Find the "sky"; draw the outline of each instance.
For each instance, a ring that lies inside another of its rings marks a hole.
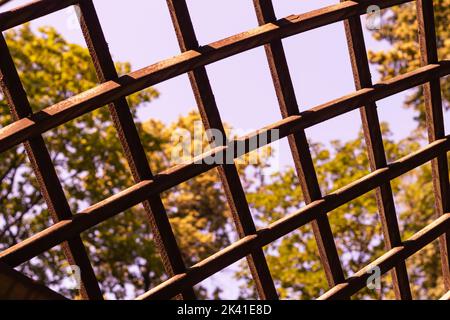
[[[282,40],[283,42],[301,111],[355,91],[343,23],[337,23]],[[180,53],[175,34],[165,0],[129,0],[125,1],[93,0],[114,60],[131,62],[133,71]],[[264,50],[260,47],[207,66],[211,83],[223,120],[242,132],[249,132],[281,119],[280,113]],[[188,4],[200,44],[206,44],[258,26],[251,0],[188,0]],[[161,94],[160,98],[142,107],[138,115],[141,120],[156,118],[168,124],[197,106],[186,74],[154,86]],[[349,140],[356,137],[361,127],[360,112],[356,110],[308,129],[307,135],[312,141],[326,144],[335,139]],[[406,94],[402,93],[378,102],[380,120],[389,122],[396,141],[406,137],[416,126],[413,120],[414,113],[401,107]],[[85,45],[81,32],[74,20],[73,7],[33,21],[32,26],[52,25],[69,41]],[[274,5],[278,19],[338,3],[338,0],[275,0]],[[280,168],[292,164],[288,145],[285,138],[278,147]],[[377,50],[388,48],[388,44],[374,41],[366,29],[365,38],[368,49]],[[4,11],[28,2],[27,0],[15,0],[0,9]],[[372,66],[373,81],[377,82],[379,78],[376,69]],[[236,288],[230,293],[230,297],[238,293]],[[445,119],[450,122],[448,112]]]

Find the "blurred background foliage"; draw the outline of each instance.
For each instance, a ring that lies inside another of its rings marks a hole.
[[[132,185],[133,181],[107,108],[103,107],[48,132],[44,136],[73,212],[77,212]],[[82,234],[101,286],[108,298],[132,298],[167,279],[152,239],[145,212],[139,205]],[[4,33],[34,112],[94,87],[98,84],[88,50],[78,45],[69,43],[54,29],[49,27],[33,31],[29,25]],[[225,247],[237,239],[228,205],[217,173],[213,170],[186,182],[161,194],[186,264],[190,266]],[[8,248],[52,224],[48,211],[22,146],[0,155],[0,250]],[[305,226],[268,246],[265,251],[273,277],[282,299],[313,299],[326,292],[327,286],[311,227]],[[375,195],[371,192],[328,213],[345,272],[349,276],[385,252]],[[268,148],[266,154],[251,165],[240,162],[238,167],[257,225],[264,226],[303,206],[303,196],[293,168],[285,168],[268,176],[265,172],[270,166],[272,149]],[[389,42],[388,50],[368,53],[384,80],[419,67],[415,5],[411,3],[383,11],[383,27],[372,33],[376,40]],[[312,141],[311,148],[322,192],[327,194],[367,174],[370,169],[362,133],[357,139],[349,141],[333,141],[330,148]],[[391,182],[403,239],[407,239],[435,218],[430,165],[426,164]],[[181,128],[193,133],[195,123],[201,119],[194,110],[169,125],[152,118],[143,122],[134,117],[153,172],[160,172],[172,166],[171,157],[174,146],[171,133]],[[406,261],[414,298],[439,298],[444,292],[440,268],[439,250],[436,241]],[[386,122],[382,126],[387,156],[390,162],[410,153],[426,143],[422,89],[410,90],[405,107],[415,109],[417,127],[408,138],[395,142]],[[49,285],[68,296],[77,298],[77,293],[65,285],[65,260],[59,247],[52,250],[19,267],[21,271]],[[436,19],[440,59],[450,59],[450,0],[435,1]],[[241,269],[232,272],[240,284],[240,298],[254,298],[255,294],[247,267],[242,263]],[[159,92],[150,88],[128,97],[134,116],[142,105],[158,98]],[[381,293],[363,289],[355,298],[394,298],[390,276],[384,275]],[[199,295],[205,298],[221,298],[224,292],[213,284],[196,286]],[[4,96],[0,101],[0,127],[12,122]],[[449,109],[450,83],[447,77],[442,80],[444,108]],[[130,71],[130,63],[116,63],[120,75]]]

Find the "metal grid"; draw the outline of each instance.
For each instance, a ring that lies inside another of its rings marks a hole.
[[[450,74],[450,61],[438,61],[432,0],[416,0],[422,67],[373,86],[371,79],[360,18],[370,4],[384,8],[409,2],[405,0],[347,1],[314,11],[277,20],[271,0],[253,0],[260,27],[204,46],[198,44],[185,0],[167,0],[182,54],[123,76],[118,77],[92,0],[39,0],[32,3],[0,14],[0,27],[2,31],[73,5],[78,8],[81,26],[101,84],[95,88],[33,114],[3,36],[0,40],[0,84],[10,106],[15,122],[0,130],[0,153],[23,142],[55,224],[0,253],[0,265],[6,274],[14,274],[13,268],[62,243],[67,259],[80,267],[83,285],[81,292],[85,299],[102,299],[102,294],[80,237],[81,233],[139,203],[143,204],[169,279],[142,295],[137,299],[165,299],[174,298],[195,299],[193,286],[246,256],[260,299],[278,299],[277,293],[263,252],[262,247],[308,223],[312,224],[321,259],[330,289],[318,299],[347,299],[365,286],[369,269],[378,266],[383,274],[391,270],[395,294],[398,299],[412,299],[405,260],[431,242],[439,238],[445,289],[450,291],[450,277],[448,248],[450,244],[450,203],[447,153],[450,149],[450,137],[445,135],[439,78]],[[265,46],[267,56],[283,120],[203,154],[197,159],[154,175],[151,171],[125,96],[184,73],[188,73],[205,128],[224,129],[205,67],[206,65],[259,46]],[[135,181],[135,185],[76,214],[71,212],[42,137],[42,133],[107,104]],[[279,139],[288,138],[306,204],[303,208],[259,230],[255,228],[235,164],[218,165],[206,160],[225,153],[239,143],[249,143],[257,134],[268,133],[272,129],[279,129]],[[186,268],[159,194],[217,166],[240,240],[190,268]],[[356,89],[353,93],[300,113],[281,40],[287,37],[344,20]],[[328,195],[321,194],[304,129],[359,108],[360,110],[372,173]],[[386,246],[386,253],[349,278],[345,278],[328,219],[327,213],[375,188]],[[423,84],[426,105],[429,145],[388,165],[386,159],[375,101]],[[429,161],[432,162],[434,188],[438,218],[406,241],[401,240],[390,184],[391,180]],[[39,287],[33,288],[48,298],[55,296]],[[20,278],[21,284],[32,288],[29,279]]]

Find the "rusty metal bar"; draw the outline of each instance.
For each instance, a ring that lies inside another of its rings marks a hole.
[[[429,0],[417,0],[416,2],[419,31],[419,40],[421,56],[421,64],[424,65],[438,61],[434,16],[433,1]],[[440,79],[433,80],[423,86],[426,115],[426,121],[429,141],[432,142],[445,136],[442,101],[440,85]],[[432,162],[432,171],[436,211],[438,216],[450,211],[450,199],[449,170],[447,156],[444,152]],[[439,240],[444,283],[445,289],[450,291],[450,258],[449,254],[450,242],[450,233],[448,230]]]
[[[128,104],[126,98],[124,97],[118,99],[108,106],[111,116],[133,176],[136,183],[146,180],[152,180],[153,176],[143,147]],[[171,227],[167,214],[159,194],[146,199],[143,205],[149,221],[156,245],[160,253],[165,270],[169,277],[181,273],[185,272],[186,268],[179,248]],[[98,77],[101,82],[114,81],[118,76],[92,0],[80,0],[78,5],[82,30],[93,61]],[[182,294],[183,298],[191,300],[196,298],[193,288],[189,288]]]
[[[44,285],[36,282],[17,271],[0,262],[0,299],[3,300],[65,300],[66,298],[52,290],[48,288]]]
[[[55,223],[72,217],[72,213],[48,151],[46,147],[44,139],[39,135],[27,141],[24,145],[29,159],[52,218]],[[0,85],[9,105],[13,118],[16,120],[29,116],[32,112],[26,93],[23,87],[3,35],[0,35]],[[71,265],[78,265],[81,270],[82,287],[80,291],[83,298],[96,299],[103,299],[94,271],[92,267],[80,236],[76,236],[63,245],[63,249],[68,260]]]
[[[266,53],[281,111],[283,118],[300,114],[294,89],[281,40],[276,40],[265,46]],[[311,155],[307,139],[304,130],[301,130],[296,133],[288,137],[291,151],[306,205],[323,197],[321,192]],[[313,231],[315,236],[321,260],[327,279],[329,286],[332,287],[344,281],[344,275],[331,228],[327,215],[323,214],[316,220],[312,222]],[[276,21],[273,5],[271,0],[254,0],[254,4],[259,24],[262,25]]]
[[[407,240],[403,242],[401,246],[394,247],[370,264],[359,271],[348,279],[345,284],[341,284],[333,288],[320,297],[319,300],[335,300],[355,293],[367,285],[367,280],[371,275],[370,270],[373,270],[374,267],[378,267],[383,274],[395,267],[400,261],[404,261],[409,257],[414,254],[446,232],[450,227],[450,212],[442,215],[437,219],[422,229]]]
[[[225,163],[217,168],[228,202],[239,237],[244,237],[256,233],[256,228],[246,198],[235,163]],[[215,99],[205,67],[199,67],[189,73],[190,82],[194,93],[205,130],[213,129],[218,130],[222,135],[224,140],[216,143],[223,144],[227,141],[226,134]],[[199,46],[186,2],[185,0],[167,0],[167,2],[179,43],[181,51],[198,50]],[[248,265],[256,285],[257,293],[261,299],[278,299],[278,295],[269,270],[262,248],[256,248],[247,258]],[[224,163],[228,161],[228,157],[225,157]]]
[[[68,7],[78,2],[78,0],[37,0],[29,3],[25,5],[17,7],[7,11],[0,13],[0,31],[4,31],[8,29],[12,28],[30,21],[44,16],[55,12]]]
[[[344,22],[347,40],[355,85],[356,90],[373,87],[371,75],[360,17],[352,17]],[[374,102],[369,105],[364,106],[360,110],[365,141],[367,148],[370,167],[372,171],[386,167],[387,163],[376,103]],[[390,182],[387,182],[376,189],[376,199],[384,237],[385,246],[387,250],[403,245],[398,223],[392,190]],[[400,261],[398,265],[392,270],[391,276],[395,295],[397,299],[408,300],[412,299],[408,275],[405,261]]]

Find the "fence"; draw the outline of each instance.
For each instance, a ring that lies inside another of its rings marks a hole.
[[[267,265],[262,247],[308,223],[312,224],[320,255],[330,288],[320,299],[347,299],[365,286],[371,268],[378,267],[382,274],[391,272],[397,299],[412,299],[405,259],[439,237],[443,276],[446,290],[450,290],[450,277],[448,248],[450,244],[450,201],[447,153],[450,149],[450,137],[445,135],[440,84],[440,78],[450,74],[450,61],[438,61],[434,21],[433,2],[429,0],[416,0],[422,66],[415,70],[372,85],[360,16],[366,13],[369,6],[375,5],[382,9],[410,2],[403,0],[346,1],[310,12],[276,19],[271,0],[253,0],[260,27],[207,45],[199,45],[185,0],[167,0],[182,54],[120,77],[117,73],[92,0],[39,0],[0,14],[0,27],[2,31],[73,5],[77,7],[83,32],[101,85],[36,113],[32,111],[4,38],[0,37],[0,82],[15,121],[0,130],[0,153],[23,142],[54,221],[52,226],[0,253],[0,270],[17,280],[25,289],[47,297],[55,297],[55,293],[36,285],[12,269],[61,243],[70,264],[79,266],[82,284],[81,293],[86,299],[102,299],[102,294],[80,236],[84,231],[142,202],[148,215],[153,234],[169,279],[142,295],[138,299],[196,298],[193,286],[246,256],[260,299],[277,299],[278,295]],[[283,120],[201,155],[199,160],[206,160],[226,152],[239,142],[249,142],[255,135],[279,129],[279,139],[288,138],[306,204],[303,208],[259,230],[255,228],[235,164],[216,164],[212,161],[191,161],[158,174],[151,172],[125,97],[133,93],[184,73],[188,73],[205,128],[225,132],[209,81],[205,66],[259,46],[265,46],[267,57]],[[135,181],[135,185],[76,214],[72,214],[43,139],[42,133],[107,104]],[[216,167],[219,171],[240,240],[190,268],[185,267],[161,198],[160,193]],[[354,93],[305,111],[299,111],[281,39],[340,21],[344,21],[356,88]],[[359,108],[361,112],[363,127],[372,173],[330,194],[322,195],[319,186],[304,129]],[[349,278],[345,278],[327,215],[332,210],[374,189],[376,193],[379,213],[387,249],[383,255]],[[420,150],[394,162],[387,164],[376,106],[378,100],[423,84],[426,109],[429,144]],[[432,164],[434,190],[438,215],[436,220],[407,240],[401,240],[390,181],[430,160]]]

